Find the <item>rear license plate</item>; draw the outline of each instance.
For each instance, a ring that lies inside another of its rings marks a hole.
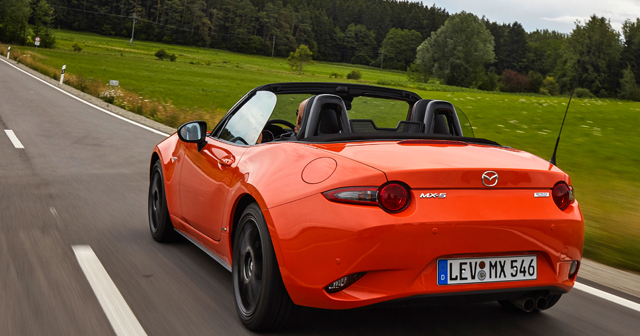
[[[480,258],[458,259],[450,259],[438,260],[438,285],[472,284],[473,283],[533,280],[537,279],[537,257],[533,255],[525,256],[494,257]]]

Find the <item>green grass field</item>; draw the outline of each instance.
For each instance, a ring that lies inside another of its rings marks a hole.
[[[345,79],[330,79],[329,75],[334,72],[344,75],[355,69],[362,72],[362,83],[374,84],[379,81],[402,83],[407,81],[405,73],[344,64],[318,63],[306,67],[303,76],[293,72],[284,59],[238,54],[225,51],[138,41],[130,46],[127,39],[107,37],[92,34],[57,31],[58,47],[54,50],[39,50],[45,64],[59,68],[66,63],[68,72],[103,80],[118,79],[122,87],[141,96],[192,109],[227,110],[249,90],[261,84],[292,81],[349,81]],[[636,147],[640,142],[640,133],[637,129],[640,113],[640,103],[612,100],[573,99],[558,153],[558,166],[571,175],[578,199],[586,220],[587,232],[585,248],[586,256],[619,267],[640,271],[640,152]],[[502,144],[531,152],[545,159],[550,158],[568,98],[491,93],[437,85],[428,85],[429,91],[410,89],[425,98],[449,100],[463,110],[470,119],[477,137],[489,138]],[[160,47],[178,56],[177,62],[159,61],[153,55]],[[76,41],[84,50],[74,54],[72,45]],[[34,48],[17,47],[24,51]]]

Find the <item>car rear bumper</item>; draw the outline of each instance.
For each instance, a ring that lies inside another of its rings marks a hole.
[[[266,217],[276,229],[274,238],[278,239],[280,264],[283,281],[294,303],[305,306],[333,309],[348,309],[396,299],[426,295],[433,296],[480,292],[526,292],[536,288],[555,288],[559,292],[568,292],[572,287],[576,278],[568,275],[571,260],[581,260],[584,235],[584,223],[577,202],[561,212],[550,199],[543,201],[533,199],[534,190],[450,191],[447,200],[419,200],[420,190],[414,191],[412,204],[401,214],[388,214],[376,207],[332,203],[319,194],[267,210]],[[441,259],[528,255],[537,255],[537,280],[438,286],[437,260]],[[349,287],[337,293],[329,294],[324,289],[328,284],[344,276],[360,272],[367,272],[362,278]]]

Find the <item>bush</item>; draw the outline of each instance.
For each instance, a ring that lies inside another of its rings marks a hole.
[[[479,86],[478,85],[478,89],[489,91],[496,91],[498,87],[499,83],[499,79],[500,77],[496,74],[494,69],[491,69],[484,77]]]
[[[546,77],[543,81],[542,87],[540,90],[541,93],[545,94],[545,93],[542,92],[543,88],[545,90],[547,95],[548,94],[553,95],[557,95],[559,94],[559,90],[558,85],[554,78],[552,77]]]
[[[205,63],[208,67],[209,66],[212,64],[212,61],[210,60],[206,60]]]
[[[75,53],[76,52],[81,52],[82,50],[82,49],[78,44],[76,41],[72,46]]]
[[[537,72],[531,71],[530,71],[528,75],[529,81],[530,79],[531,92],[536,93],[538,93],[543,85],[544,79],[545,79],[543,75]]]
[[[531,86],[531,81],[526,75],[507,69],[503,71],[502,76],[501,91],[510,92],[525,92],[530,90]]]
[[[539,94],[547,95],[550,95],[549,91],[543,87],[541,89],[540,87]]]
[[[360,71],[356,70],[354,70],[347,74],[347,79],[352,79],[357,80],[361,79],[362,76]]]
[[[595,98],[595,97],[588,89],[584,88],[576,88],[574,91],[574,96],[578,98]]]
[[[329,76],[329,78],[341,78],[345,77],[341,74],[337,73],[333,72],[335,73],[331,73]]]
[[[154,54],[159,60],[163,60],[169,56],[165,49],[160,49]]]
[[[172,54],[168,56],[171,62],[176,62],[177,58],[178,57],[174,54]]]

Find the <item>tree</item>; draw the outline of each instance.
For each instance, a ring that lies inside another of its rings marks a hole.
[[[505,38],[503,47],[504,49],[504,54],[503,65],[505,69],[510,69],[524,74],[528,69],[527,55],[528,51],[527,40],[527,33],[519,22],[514,22],[509,28]]]
[[[51,48],[55,47],[56,40],[54,34],[49,31],[50,25],[52,24],[55,17],[54,8],[50,6],[45,0],[40,0],[35,9],[34,14],[34,32],[36,37],[41,37],[41,46],[47,48]],[[44,31],[41,29],[44,28]]]
[[[620,82],[621,85],[620,96],[622,99],[633,100],[640,100],[640,89],[637,84],[635,75],[631,69],[631,66],[627,66],[629,67],[623,71],[623,76]]]
[[[26,44],[27,38],[28,20],[31,14],[30,0],[3,0],[0,4],[0,14],[2,19],[0,25],[0,40],[7,42],[12,42],[20,44]]]
[[[529,68],[546,76],[554,72],[559,60],[562,58],[562,54],[563,44],[566,43],[567,35],[554,31],[545,30],[539,30],[529,33],[528,38],[528,60]]]
[[[573,78],[577,75],[577,87],[585,88],[599,96],[605,97],[618,91],[620,76],[621,78],[620,60],[623,48],[619,33],[611,27],[610,21],[606,18],[593,15],[584,26],[578,21],[566,45],[563,58],[559,64],[558,77],[562,91],[569,91],[571,87]]]
[[[640,18],[637,18],[636,21],[626,20],[623,25],[622,30],[624,38],[624,48],[622,56],[623,64],[627,64],[630,66],[630,70],[634,72],[636,77],[636,82],[640,82]]]
[[[299,75],[301,75],[303,70],[304,63],[312,63],[312,53],[306,45],[301,45],[295,52],[291,52],[287,60],[292,68],[293,69],[299,69]]]
[[[406,70],[409,65],[415,60],[417,47],[421,44],[423,40],[421,34],[414,30],[392,28],[388,33],[384,40],[380,49],[380,57],[371,66],[378,66],[382,65],[383,68],[391,69]]]
[[[494,61],[494,39],[480,19],[471,13],[462,12],[450,17],[440,29],[432,34],[430,38],[423,42],[418,48],[416,62],[417,66],[426,72],[444,80],[445,84],[469,87],[477,87],[484,78],[486,65]]]
[[[368,30],[366,26],[360,25],[350,24],[344,34],[343,47],[346,53],[346,61],[358,64],[369,65],[372,61],[372,57],[376,56],[377,44],[375,40],[375,35],[372,31]]]

